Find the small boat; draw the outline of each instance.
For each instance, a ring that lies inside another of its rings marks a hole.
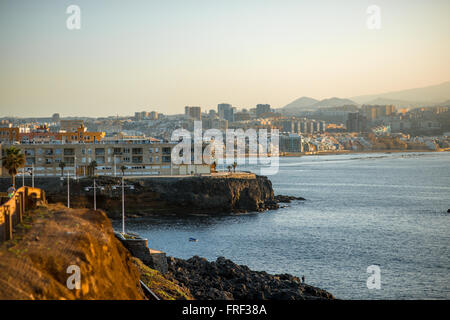
[[[190,237],[189,240],[191,242],[198,242],[198,239]]]

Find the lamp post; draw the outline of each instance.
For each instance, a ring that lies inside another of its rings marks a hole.
[[[70,179],[69,181],[70,177],[70,174],[71,173],[67,172],[67,207],[70,208]],[[65,180],[63,179],[65,178],[61,177],[61,181]]]
[[[121,182],[121,186],[117,185],[112,186],[112,187],[114,190],[118,187],[121,187],[122,197],[122,233],[125,234],[125,198],[124,189],[127,188],[134,190],[134,185],[125,185],[124,182],[124,176],[122,176]]]
[[[96,181],[94,178],[93,182],[93,186],[89,186],[84,188],[86,192],[87,191],[90,191],[88,190],[93,189],[94,199],[94,210],[98,209],[97,208],[96,203],[96,190],[97,188],[103,190],[104,190],[104,187],[102,186],[98,186],[96,185]]]
[[[34,170],[34,166],[32,163],[32,168],[27,168],[27,173],[30,174],[30,175],[32,179],[32,186],[34,189],[34,173],[33,175]]]

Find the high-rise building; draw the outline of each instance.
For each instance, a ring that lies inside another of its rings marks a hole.
[[[360,113],[350,113],[348,114],[347,125],[347,131],[350,132],[367,132],[367,117]]]
[[[292,133],[290,134],[279,135],[279,142],[280,152],[303,152],[302,136],[301,138],[301,136],[297,134]]]
[[[262,114],[271,112],[271,109],[269,104],[257,104],[256,109],[256,116],[259,117],[262,115]]]
[[[234,112],[233,108],[231,104],[223,103],[219,104],[218,105],[218,113],[220,118],[223,119],[230,121],[228,122],[233,122],[234,120]]]
[[[186,106],[185,109],[185,115],[192,119],[196,120],[200,120],[202,119],[201,114],[201,107],[197,106]]]

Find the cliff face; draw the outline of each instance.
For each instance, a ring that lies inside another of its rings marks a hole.
[[[140,274],[133,262],[129,253],[115,237],[109,220],[104,212],[86,209],[72,210],[59,205],[50,205],[46,207],[40,207],[31,214],[26,216],[23,224],[17,225],[13,240],[0,244],[0,299],[146,299],[139,282]],[[75,273],[68,266],[78,266],[80,271],[80,289],[68,289],[66,280]]]
[[[127,188],[125,204],[127,214],[131,216],[141,216],[151,214],[169,214],[206,213],[210,214],[240,212],[261,211],[278,207],[272,187],[271,181],[265,176],[255,176],[248,178],[193,177],[180,178],[144,178],[126,179],[125,184],[134,186],[134,190]],[[96,179],[96,184],[103,187],[103,190],[97,189],[97,207],[106,211],[110,217],[115,218],[121,216],[121,178],[100,177]],[[91,178],[70,181],[71,206],[76,208],[93,207],[93,190],[85,191],[85,187],[94,185]],[[37,178],[35,184],[45,190],[49,202],[55,203],[60,202],[66,204],[67,200],[67,191],[66,179],[62,181],[58,178]],[[2,187],[6,187],[9,181],[2,180]]]

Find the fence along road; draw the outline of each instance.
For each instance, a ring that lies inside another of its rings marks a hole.
[[[26,211],[34,208],[39,200],[44,203],[46,203],[45,191],[38,188],[34,188],[25,186],[18,189],[8,201],[0,206],[0,242],[10,240],[13,238],[13,227],[17,224],[23,222],[23,216]]]

